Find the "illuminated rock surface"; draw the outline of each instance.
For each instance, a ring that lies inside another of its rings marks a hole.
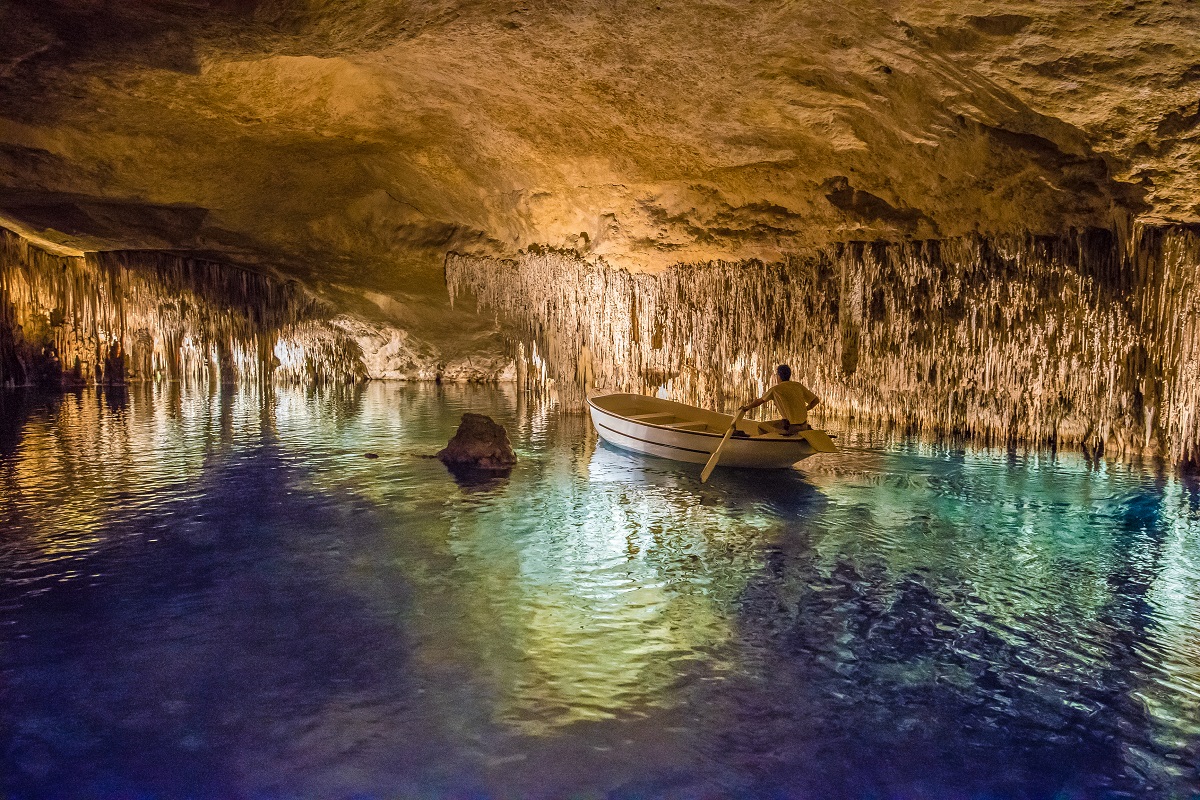
[[[280,0],[250,4],[149,2],[134,6],[62,1],[9,3],[6,20],[2,171],[6,213],[63,241],[246,249],[316,260],[321,280],[396,291],[447,249],[570,245],[636,265],[782,255],[829,239],[1064,231],[1070,225],[1111,225],[1115,206],[1155,219],[1200,221],[1196,194],[1200,11],[1189,4],[1136,2],[1086,12],[1075,2],[744,4],[701,2],[545,4]]]
[[[528,322],[526,333],[535,360],[552,366],[545,376],[561,392],[585,390],[579,376],[590,373],[593,385],[613,391],[655,391],[671,398],[729,410],[764,392],[776,363],[791,363],[800,378],[824,399],[817,413],[901,426],[906,429],[976,436],[990,441],[1079,446],[1112,454],[1165,455],[1176,461],[1200,462],[1200,237],[1189,231],[1139,231],[1128,254],[1103,230],[1066,238],[966,238],[892,245],[847,244],[779,265],[715,264],[637,275],[596,267],[572,255],[546,252],[508,261],[452,257],[446,271],[452,291],[472,290],[486,306]]]
[[[154,379],[232,382],[240,380],[281,380],[287,382],[350,382],[371,378],[416,380],[490,380],[511,375],[511,360],[485,349],[448,363],[438,360],[438,352],[390,324],[334,313],[328,303],[315,298],[296,282],[185,254],[127,251],[108,251],[75,256],[50,254],[16,235],[0,229],[0,386],[117,384]]]
[[[173,380],[201,379],[228,382],[271,375],[298,380],[361,378],[361,352],[351,337],[335,327],[315,324],[323,309],[298,286],[203,260],[150,253],[102,253],[76,257],[47,254],[11,233],[2,232],[0,259],[0,355],[0,385],[121,383],[158,377]]]
[[[1192,4],[1138,2],[1086,8],[1068,0],[796,4],[695,2],[544,4],[295,0],[128,4],[19,0],[0,10],[6,30],[0,56],[0,222],[37,243],[71,252],[166,250],[293,281],[329,308],[315,352],[332,359],[346,336],[363,352],[351,375],[485,379],[506,375],[500,337],[489,317],[448,307],[441,276],[447,252],[510,259],[533,247],[574,251],[592,263],[659,273],[673,265],[721,262],[734,281],[755,282],[761,268],[743,262],[841,265],[837,335],[822,332],[820,379],[838,409],[1006,436],[1146,448],[1189,458],[1197,409],[1181,378],[1194,366],[1194,336],[1185,319],[1191,234],[1176,226],[1200,222],[1199,9]],[[1100,277],[1039,255],[1029,236],[1054,238],[1058,253],[1092,228],[1111,232],[1114,252],[1131,255]],[[974,319],[926,323],[913,314],[956,314],[942,298],[962,298]],[[949,252],[955,270],[998,285],[958,287],[936,254]],[[581,326],[623,298],[587,295]],[[1011,419],[1015,395],[1029,387],[1041,399]],[[901,243],[877,252],[834,244],[877,240]],[[737,316],[720,296],[711,299],[714,320]],[[888,317],[883,328],[869,317],[880,294]],[[1158,262],[1145,236],[1174,248]],[[966,263],[979,250],[1013,257]],[[1077,368],[1111,372],[1063,382]],[[820,314],[833,315],[833,297],[819,297]],[[967,339],[921,343],[940,332]],[[800,345],[787,338],[755,352]]]

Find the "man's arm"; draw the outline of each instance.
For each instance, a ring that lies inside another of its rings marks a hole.
[[[762,405],[768,401],[771,397],[774,387],[768,391],[763,396],[741,407],[738,411],[747,412]]]
[[[809,411],[821,403],[821,399],[814,394],[807,386],[803,386],[804,389],[811,399],[808,401],[807,408]]]

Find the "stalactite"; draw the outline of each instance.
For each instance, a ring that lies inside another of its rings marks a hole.
[[[1134,228],[1126,240],[1099,229],[1058,237],[969,238],[901,243],[848,243],[781,263],[683,265],[656,274],[634,274],[583,260],[571,252],[535,250],[511,261],[450,255],[445,266],[451,297],[470,291],[480,304],[522,325],[522,334],[545,359],[547,382],[578,399],[583,360],[596,385],[622,391],[654,391],[673,399],[727,410],[765,390],[774,364],[788,362],[824,400],[823,413],[912,430],[970,436],[985,441],[1077,446],[1096,452],[1162,455],[1181,462],[1200,463],[1200,277],[1200,238],[1191,229]]]
[[[295,381],[355,380],[363,377],[360,352],[343,332],[324,323],[329,312],[299,285],[216,262],[168,253],[140,252],[105,252],[76,257],[51,255],[11,232],[0,230],[0,384],[115,384],[152,378],[227,382],[271,379],[278,363],[278,349],[300,359],[301,369],[282,368],[278,378]]]
[[[359,345],[340,328],[323,321],[309,321],[290,325],[273,350],[277,365],[274,377],[281,382],[297,384],[350,383],[366,380],[369,376],[363,362],[363,354]]]

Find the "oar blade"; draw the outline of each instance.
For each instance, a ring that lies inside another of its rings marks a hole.
[[[838,448],[824,431],[813,429],[803,431],[803,436],[817,453],[834,453],[839,452]]]
[[[728,432],[713,452],[702,471],[701,476],[701,482],[705,484],[714,470],[719,458],[720,452],[730,435]]]

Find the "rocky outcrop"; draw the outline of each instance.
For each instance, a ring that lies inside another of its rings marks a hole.
[[[511,469],[517,460],[505,429],[488,416],[472,413],[464,413],[458,429],[446,447],[437,454],[437,458],[452,469],[470,469],[486,471],[503,471]]]
[[[441,351],[410,332],[390,324],[369,321],[341,314],[332,320],[331,325],[355,343],[361,353],[361,364],[368,378],[385,380],[487,383],[512,381],[515,374],[513,359],[504,353],[502,342],[489,330],[486,336],[475,339],[467,354],[448,360]]]

